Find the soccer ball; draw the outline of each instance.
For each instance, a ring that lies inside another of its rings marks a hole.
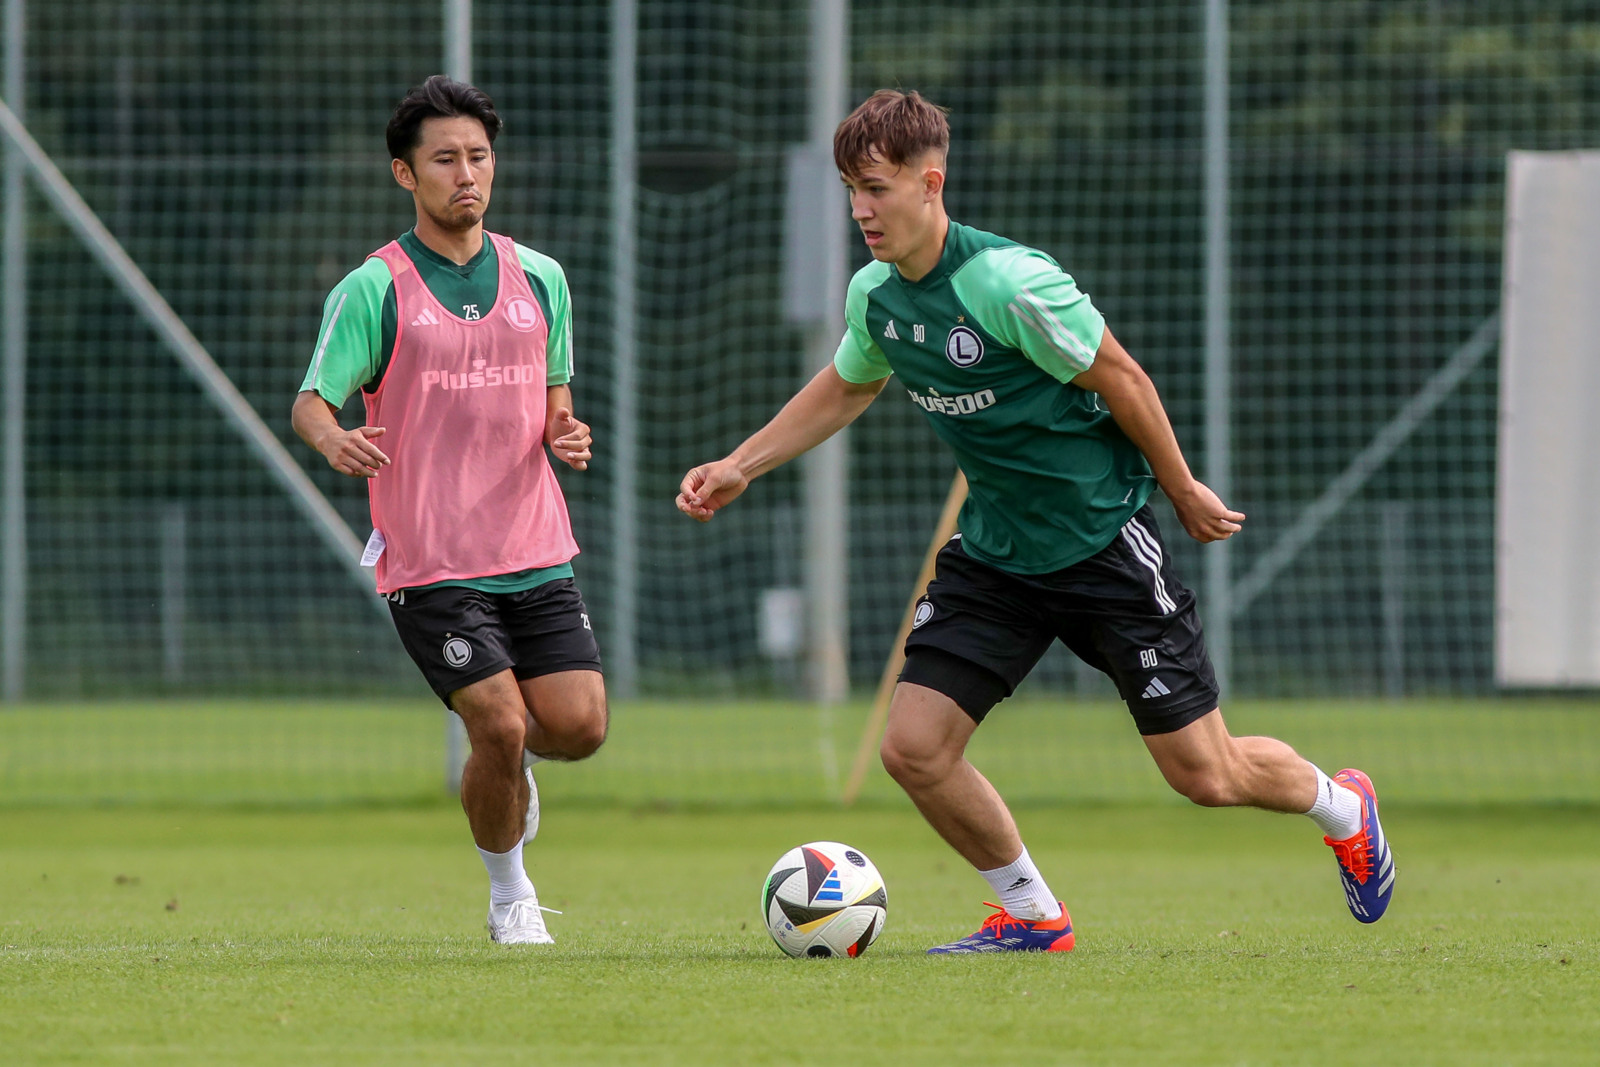
[[[886,919],[887,890],[877,868],[861,851],[837,842],[813,842],[791,849],[780,858],[768,874],[762,892],[762,910],[767,929],[780,948],[791,957],[858,957],[880,936]]]

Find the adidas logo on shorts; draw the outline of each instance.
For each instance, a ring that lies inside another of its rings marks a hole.
[[[1145,699],[1152,699],[1161,696],[1170,695],[1171,691],[1159,678],[1153,678],[1150,683],[1143,692],[1142,697]]]

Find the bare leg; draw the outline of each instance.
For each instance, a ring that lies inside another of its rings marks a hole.
[[[964,757],[964,750],[977,725],[950,697],[923,686],[902,682],[895,690],[880,754],[885,767],[940,836],[978,870],[990,870],[1010,864],[1020,856],[1024,848],[1010,812],[996,790]]]
[[[1283,742],[1266,736],[1234,737],[1229,733],[1218,708],[1174,733],[1145,736],[1145,743],[1166,780],[1176,791],[1202,806],[1250,806],[1278,812],[1305,813],[1317,798],[1317,779],[1314,767]]]
[[[451,704],[463,722],[472,748],[462,773],[461,800],[477,847],[492,853],[505,853],[520,842],[523,831],[523,819],[528,803],[528,788],[522,773],[521,757],[526,735],[527,707],[510,669],[451,693]]]
[[[547,759],[572,761],[588,758],[604,743],[608,728],[608,710],[602,674],[592,670],[572,670],[526,679],[518,683],[526,709],[524,745],[528,751]]]

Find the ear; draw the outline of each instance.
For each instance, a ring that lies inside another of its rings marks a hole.
[[[923,198],[925,203],[930,203],[940,199],[945,181],[945,172],[941,163],[935,163],[928,166],[923,173]]]
[[[416,192],[416,182],[409,166],[403,159],[391,159],[391,166],[393,177],[399,185],[409,191]]]

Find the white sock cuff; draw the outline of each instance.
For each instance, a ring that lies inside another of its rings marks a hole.
[[[999,903],[1010,913],[1018,918],[1050,920],[1060,917],[1060,905],[1024,846],[1021,855],[1010,864],[980,873],[999,897]]]
[[[1361,798],[1357,793],[1336,783],[1315,765],[1311,765],[1317,779],[1317,797],[1306,813],[1323,831],[1326,836],[1334,840],[1343,840],[1356,834],[1361,829]]]
[[[1034,866],[1027,848],[1024,846],[1023,850],[1017,859],[1006,865],[990,870],[982,870],[978,872],[988,879],[997,879],[1001,878],[1026,876],[1032,873]]]
[[[523,860],[523,843],[519,841],[505,853],[492,853],[478,847],[479,854],[490,877],[491,887],[491,902],[495,904],[506,904],[529,895],[534,891],[526,873]]]

